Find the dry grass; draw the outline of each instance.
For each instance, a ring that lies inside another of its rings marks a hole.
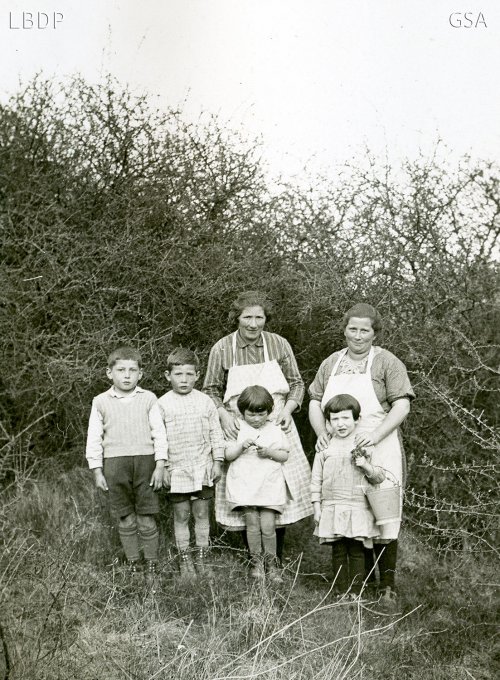
[[[262,680],[408,678],[431,680],[471,678],[482,680],[495,677],[491,640],[494,620],[493,589],[485,567],[480,570],[471,557],[440,564],[431,551],[413,539],[404,541],[401,558],[401,611],[393,616],[382,613],[374,603],[359,607],[345,601],[333,602],[328,594],[328,551],[319,549],[306,526],[293,526],[288,535],[288,553],[297,557],[288,564],[286,585],[275,589],[249,582],[238,549],[224,542],[212,554],[216,579],[200,581],[196,586],[182,586],[176,575],[175,563],[166,538],[162,546],[161,574],[154,593],[141,578],[132,581],[115,559],[120,549],[109,517],[84,470],[76,470],[51,481],[27,481],[4,493],[0,516],[3,549],[0,567],[1,619],[10,663],[9,680],[124,680],[205,680]],[[166,530],[169,518],[167,512],[162,518]],[[299,545],[305,554],[299,559]]]

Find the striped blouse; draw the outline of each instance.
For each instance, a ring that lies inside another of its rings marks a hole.
[[[304,394],[304,385],[291,347],[287,340],[276,334],[263,331],[258,341],[254,344],[247,343],[237,332],[236,339],[236,365],[254,364],[264,362],[263,335],[265,335],[269,358],[277,360],[289,385],[290,389],[287,400],[293,399],[300,407]],[[220,339],[212,348],[210,353],[203,387],[203,391],[213,399],[217,408],[223,405],[223,398],[226,386],[228,370],[233,366],[233,356],[232,345],[233,333]]]

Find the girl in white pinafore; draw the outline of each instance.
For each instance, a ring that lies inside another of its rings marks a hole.
[[[276,567],[276,517],[283,512],[287,498],[287,492],[283,466],[289,455],[289,446],[286,435],[281,428],[269,420],[274,405],[272,396],[264,387],[257,385],[245,388],[237,400],[237,405],[242,417],[236,441],[227,442],[225,459],[230,462],[226,480],[226,500],[233,511],[238,510],[244,513],[247,540],[252,564],[250,575],[256,578],[261,578],[265,576],[264,566],[266,566],[269,578],[275,582],[282,581]],[[264,561],[260,558],[263,552]]]
[[[236,332],[232,340],[233,350],[233,364],[228,373],[226,389],[223,400],[226,410],[238,416],[237,400],[243,390],[250,385],[259,385],[266,388],[274,399],[274,408],[269,417],[273,422],[282,409],[289,391],[288,383],[277,361],[269,358],[266,340],[266,335],[262,332],[264,355],[264,362],[258,364],[236,365]],[[292,420],[290,430],[287,434],[290,450],[289,458],[282,466],[287,485],[287,497],[283,511],[276,519],[276,525],[281,526],[292,523],[312,514],[308,490],[310,479],[310,468],[302,448],[297,430]],[[241,529],[246,528],[243,513],[233,511],[226,497],[226,477],[224,473],[216,486],[216,520],[225,527],[231,529]]]

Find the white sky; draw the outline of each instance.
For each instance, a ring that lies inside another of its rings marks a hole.
[[[187,117],[196,117],[201,110],[218,113],[246,136],[262,135],[271,169],[289,174],[298,173],[307,161],[312,169],[327,169],[357,154],[365,144],[377,154],[414,157],[420,149],[429,154],[439,135],[453,152],[500,160],[500,2],[493,0],[459,2],[444,0],[137,0],[68,0],[39,2],[0,0],[0,101],[17,88],[19,79],[26,80],[41,69],[47,77],[78,72],[93,82],[108,71],[135,89],[157,95],[161,107],[182,105]],[[22,11],[63,12],[64,18],[57,28],[22,30]],[[448,21],[451,12],[469,10],[474,24],[481,11],[488,27],[453,28]]]

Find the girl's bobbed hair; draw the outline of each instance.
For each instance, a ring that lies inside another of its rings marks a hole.
[[[383,326],[382,322],[382,318],[376,308],[369,304],[365,303],[358,303],[354,305],[344,313],[342,322],[344,331],[352,317],[363,318],[369,318],[371,321],[373,330],[377,333],[381,331]]]
[[[243,391],[242,391],[237,401],[237,405],[238,409],[242,415],[247,411],[256,412],[265,411],[269,414],[271,413],[274,407],[274,401],[272,395],[264,387],[257,385],[246,387]]]
[[[357,399],[349,394],[340,394],[331,398],[324,407],[323,412],[326,420],[328,420],[331,413],[338,413],[347,410],[351,410],[354,420],[356,421],[360,418],[361,407]]]
[[[267,323],[271,320],[273,312],[273,306],[271,301],[266,294],[260,291],[243,291],[232,303],[228,316],[231,326],[236,325],[237,320],[246,307],[259,306],[263,308]]]

